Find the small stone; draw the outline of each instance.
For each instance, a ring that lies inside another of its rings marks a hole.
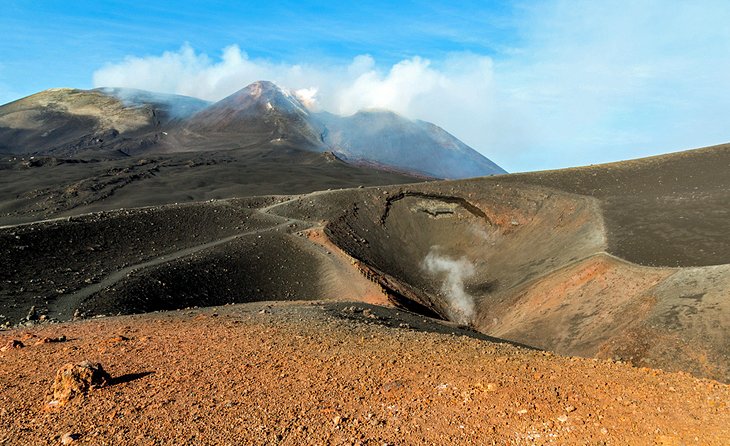
[[[568,418],[568,416],[566,415],[561,415],[557,417],[557,420],[562,423],[563,423],[567,422]]]
[[[80,438],[80,435],[75,433],[67,432],[61,438],[61,444],[63,445],[67,445],[71,444]]]
[[[25,346],[21,341],[17,340],[10,340],[2,347],[0,347],[0,352],[4,352],[15,349],[19,349],[25,347]]]
[[[34,344],[34,346],[43,345],[41,344],[51,343],[64,342],[67,340],[65,336],[61,336],[53,338],[49,337],[45,337],[37,340]]]
[[[577,409],[574,406],[570,405],[569,405],[565,407],[565,411],[569,413],[572,412],[573,412]]]
[[[66,364],[58,370],[53,384],[51,389],[53,393],[53,400],[49,405],[62,405],[79,395],[87,393],[89,389],[102,387],[112,382],[112,378],[99,363],[92,363],[87,360],[77,364]]]
[[[518,410],[517,413],[520,414],[526,414],[528,412],[527,409],[520,409],[522,410]]]

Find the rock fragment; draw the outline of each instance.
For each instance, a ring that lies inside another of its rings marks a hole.
[[[63,336],[55,337],[46,337],[38,339],[34,344],[36,346],[48,343],[53,343],[64,342],[67,340],[65,336],[61,335]]]
[[[25,320],[28,321],[33,321],[38,319],[37,311],[36,310],[36,306],[31,306],[28,313],[27,314]]]
[[[8,341],[4,346],[0,347],[0,352],[5,352],[10,350],[17,349],[25,347],[25,346],[21,341],[13,339],[13,340]]]
[[[77,364],[66,364],[58,370],[51,390],[53,391],[53,400],[49,405],[62,405],[79,395],[87,393],[90,389],[102,387],[110,383],[112,379],[99,363],[92,363],[87,360]]]
[[[73,443],[80,438],[80,435],[71,432],[67,432],[62,436],[60,441],[62,445],[68,445]]]

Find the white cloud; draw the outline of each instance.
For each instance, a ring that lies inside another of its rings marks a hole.
[[[185,45],[178,51],[147,57],[133,57],[105,66],[94,73],[94,85],[130,87],[189,95],[216,101],[258,79],[271,80],[292,90],[310,106],[346,115],[368,107],[389,108],[406,116],[435,122],[510,171],[550,168],[615,160],[729,141],[730,133],[725,116],[730,106],[730,53],[730,10],[721,2],[671,2],[655,0],[624,2],[578,2],[558,0],[524,8],[515,20],[521,34],[519,44],[491,57],[470,53],[455,53],[437,61],[415,56],[384,67],[371,55],[360,55],[340,64],[310,62],[298,64],[251,58],[236,45],[225,48],[219,57],[209,57]]]
[[[493,87],[492,60],[488,57],[466,53],[453,55],[436,65],[429,60],[418,57],[403,60],[386,69],[380,69],[370,55],[358,55],[349,63],[337,65],[287,64],[251,58],[236,45],[225,48],[218,60],[197,52],[187,44],[178,51],[166,52],[159,56],[141,57],[128,57],[122,62],[108,65],[94,72],[93,81],[95,86],[124,87],[187,95],[214,101],[219,100],[257,80],[269,80],[289,89],[310,108],[348,115],[367,108],[389,109],[412,118],[431,121],[445,128],[476,148],[489,149],[493,141],[491,134],[485,133],[493,108],[491,101]]]
[[[318,88],[314,87],[309,88],[305,88],[299,89],[294,92],[295,97],[306,107],[310,110],[316,111],[319,110],[319,105],[317,99]]]

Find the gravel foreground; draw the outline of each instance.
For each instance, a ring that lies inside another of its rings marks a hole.
[[[257,303],[51,324],[0,332],[0,345],[17,339],[25,346],[0,352],[0,445],[77,444],[81,445],[316,444],[374,445],[395,444],[592,444],[730,445],[730,386],[680,373],[669,373],[608,361],[565,357],[491,340],[486,336],[401,311],[359,303],[288,302],[284,303]],[[94,390],[58,408],[48,407],[55,372],[65,364],[87,360],[100,363],[113,379],[113,384]],[[44,337],[63,341],[42,343]]]

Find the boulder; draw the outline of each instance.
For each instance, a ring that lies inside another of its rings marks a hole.
[[[59,369],[52,387],[53,397],[52,405],[61,405],[66,403],[75,397],[87,393],[90,389],[102,387],[111,383],[113,378],[104,370],[101,364],[84,361],[76,364],[68,363]]]

